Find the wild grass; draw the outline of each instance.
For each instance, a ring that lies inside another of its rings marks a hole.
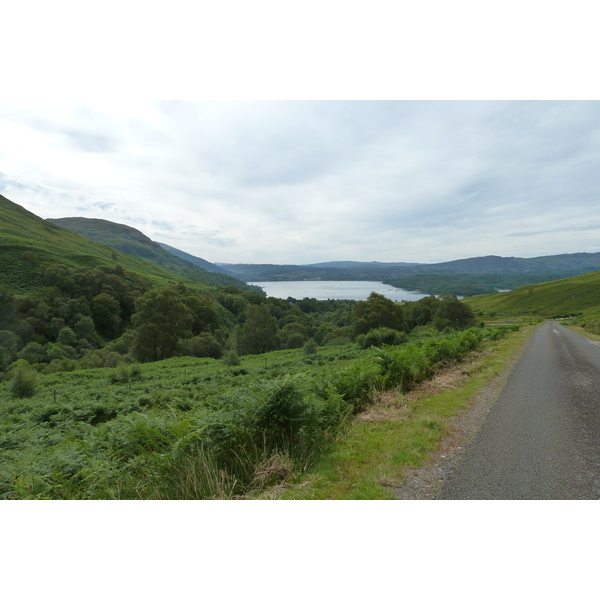
[[[477,360],[468,363],[468,371],[462,372],[464,367],[455,367],[461,371],[450,386],[440,392],[435,384],[425,384],[424,389],[407,394],[397,393],[380,394],[365,412],[356,416],[341,435],[334,450],[325,455],[303,475],[289,482],[287,488],[281,490],[277,497],[283,499],[395,499],[394,487],[403,482],[407,468],[420,466],[437,446],[447,430],[447,421],[474,400],[480,389],[501,372],[504,366],[534,330],[535,326],[528,326],[502,339],[487,341]]]
[[[14,398],[7,381],[0,384],[0,494],[6,498],[124,499],[149,498],[187,499],[241,497],[282,482],[303,471],[337,445],[337,437],[352,414],[360,414],[381,392],[397,389],[407,391],[445,365],[458,361],[475,347],[500,333],[493,329],[475,329],[398,346],[360,350],[356,347],[320,349],[317,357],[306,355],[302,349],[275,352],[265,356],[243,357],[241,367],[232,370],[214,359],[177,358],[149,364],[39,375],[39,386],[31,397]],[[438,432],[438,416],[427,417],[415,432],[408,427],[414,418],[391,424],[383,420],[375,421],[371,443],[383,457],[388,439],[401,427],[417,457],[429,449]],[[368,461],[369,451],[352,456],[357,466]],[[399,411],[413,411],[396,392]],[[355,441],[363,442],[360,430]],[[400,465],[398,456],[389,462]],[[375,488],[369,483],[369,498]]]

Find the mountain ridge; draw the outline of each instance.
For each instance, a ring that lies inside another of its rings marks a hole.
[[[162,265],[134,255],[125,253],[106,244],[98,242],[37,215],[0,194],[0,284],[19,293],[44,289],[42,270],[51,265],[58,264],[70,267],[96,267],[105,266],[113,268],[117,265],[148,278],[159,286],[174,284],[185,281],[203,287],[220,287],[232,285],[241,289],[255,289],[240,280],[222,274],[205,272],[206,276],[187,276],[186,271],[193,269],[202,275],[202,270],[190,263],[189,267],[169,270]],[[140,232],[132,233],[132,238],[142,243],[149,238]],[[161,248],[161,252],[170,255]]]
[[[223,270],[216,266],[211,270],[188,260],[166,249],[159,243],[154,241],[137,229],[130,226],[102,219],[82,217],[66,217],[55,219],[46,219],[50,223],[77,233],[94,241],[103,244],[121,252],[150,262],[164,269],[190,279],[210,286],[219,287],[230,285],[244,289],[252,288],[234,275],[226,274]],[[191,257],[208,265],[212,264],[197,257]]]

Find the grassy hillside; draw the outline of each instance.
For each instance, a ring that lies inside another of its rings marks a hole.
[[[19,292],[32,291],[43,287],[39,268],[53,264],[61,264],[71,267],[115,266],[117,263],[127,270],[148,278],[157,285],[161,286],[184,281],[183,277],[167,271],[147,261],[120,252],[108,246],[96,243],[78,234],[46,221],[0,195],[0,284]]]
[[[244,289],[251,289],[245,283],[234,277],[221,273],[210,272],[203,267],[195,264],[167,250],[136,229],[128,226],[100,219],[77,217],[56,219],[47,219],[52,223],[82,235],[94,241],[111,247],[124,253],[150,262],[166,270],[193,281],[216,287],[223,287],[230,285]]]
[[[499,317],[525,315],[538,316],[543,318],[580,313],[591,313],[600,310],[600,271],[590,273],[556,281],[523,286],[509,292],[477,296],[464,300],[474,311],[478,311],[486,315],[494,314]]]

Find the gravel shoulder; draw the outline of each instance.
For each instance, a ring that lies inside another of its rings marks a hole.
[[[521,357],[527,344],[526,340],[515,353],[499,375],[495,376],[488,384],[481,388],[471,401],[462,411],[447,422],[448,430],[427,462],[420,467],[408,469],[405,473],[405,478],[402,484],[394,487],[396,498],[402,500],[434,500],[439,498],[443,484],[450,474],[454,470],[481,428],[501,391],[507,382],[512,370]],[[468,372],[476,369],[482,358],[477,356],[472,362],[458,365],[442,373],[412,393],[418,398],[462,385],[468,378]]]

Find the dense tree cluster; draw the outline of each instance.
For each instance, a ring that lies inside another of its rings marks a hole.
[[[472,311],[453,296],[430,296],[415,302],[396,303],[374,292],[366,301],[267,298],[255,292],[241,290],[232,286],[201,292],[181,284],[156,290],[148,280],[123,270],[120,266],[71,269],[60,264],[45,269],[42,274],[47,287],[41,296],[17,296],[8,289],[0,288],[0,371],[6,371],[19,360],[44,371],[116,365],[124,361],[150,362],[181,355],[217,358],[263,353],[273,350],[343,344],[355,341],[363,346],[397,345],[406,341],[408,334],[417,327],[432,326],[438,330],[467,328],[475,324]]]

